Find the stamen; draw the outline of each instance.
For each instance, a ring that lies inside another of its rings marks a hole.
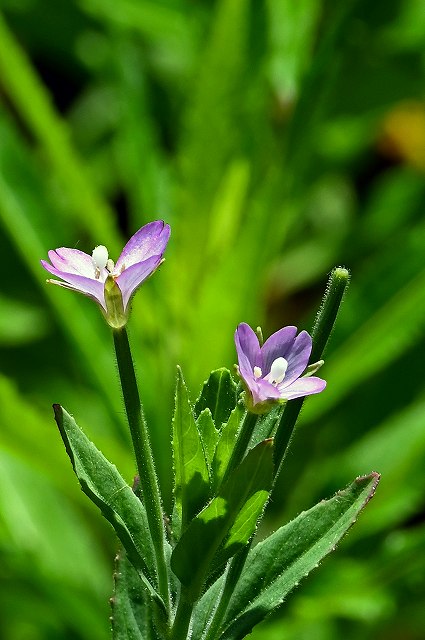
[[[109,258],[107,261],[106,265],[106,269],[110,272],[108,273],[113,273],[115,266],[113,260]]]
[[[253,369],[254,377],[257,378],[257,379],[262,377],[262,371],[260,367],[256,366],[255,365]]]
[[[279,357],[272,363],[270,372],[267,377],[272,384],[278,384],[283,381],[285,376],[288,365],[288,363],[286,359],[282,357]]]

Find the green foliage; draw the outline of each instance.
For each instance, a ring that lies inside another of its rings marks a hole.
[[[140,576],[128,559],[123,549],[116,556],[116,567],[114,575],[114,595],[111,601],[112,611],[112,640],[158,640],[152,620],[152,611],[149,605],[149,599],[140,587]]]
[[[272,441],[265,441],[252,450],[233,472],[219,490],[217,496],[194,518],[174,549],[171,560],[171,567],[182,583],[190,589],[190,597],[196,600],[211,567],[216,568],[221,566],[247,543],[255,529],[257,520],[267,500],[272,480]]]
[[[232,378],[229,370],[225,368],[221,368],[212,372],[209,377],[205,382],[201,393],[195,404],[195,413],[198,415],[207,408],[210,410],[216,429],[220,431],[223,424],[227,422],[231,412],[234,408],[236,403],[236,386]]]
[[[316,568],[323,557],[335,549],[337,543],[355,521],[359,513],[374,494],[379,478],[377,473],[358,479],[349,487],[328,501],[323,501],[288,524],[282,527],[262,543],[256,546],[248,555],[245,566],[228,609],[222,637],[229,640],[242,637],[250,632],[253,626],[263,619],[284,601],[286,596],[312,569]]]
[[[197,512],[204,506],[209,494],[209,474],[201,439],[195,420],[182,373],[178,367],[175,410],[173,420],[173,443],[175,478],[174,496],[175,500],[175,508],[179,517],[180,527],[175,522],[173,527],[175,535],[179,536],[179,529],[184,530]]]
[[[52,399],[72,409],[86,432],[131,484],[134,466],[127,442],[109,335],[97,309],[86,299],[48,286],[38,261],[51,248],[65,244],[88,252],[102,242],[116,258],[125,238],[145,222],[163,215],[174,229],[165,265],[134,299],[130,329],[167,510],[172,502],[170,427],[176,362],[183,366],[192,398],[208,371],[235,363],[232,335],[239,320],[262,325],[266,336],[284,324],[310,329],[328,271],[336,264],[349,266],[354,279],[320,373],[329,382],[325,392],[305,404],[261,536],[371,468],[384,472],[382,486],[373,504],[336,555],[290,596],[283,614],[253,630],[252,639],[374,640],[395,635],[420,640],[424,626],[423,509],[425,443],[423,438],[424,222],[423,71],[424,11],[417,0],[331,3],[325,0],[187,3],[182,0],[60,3],[6,0],[0,4],[0,219],[3,272],[1,297],[0,451],[3,499],[0,503],[0,635],[8,640],[107,638],[107,584],[116,540],[76,486],[48,415]],[[214,433],[206,413],[197,420],[209,464],[213,465]],[[269,435],[268,424],[250,443],[254,445]]]
[[[266,617],[283,602],[289,592],[320,563],[323,558],[332,551],[350,526],[355,522],[359,513],[374,494],[379,478],[376,473],[358,479],[344,490],[339,492],[331,499],[323,501],[308,511],[302,513],[295,519],[278,530],[256,546],[249,552],[237,586],[229,604],[219,637],[228,640],[236,640],[249,634],[253,627]],[[216,601],[218,585],[214,584],[205,594],[198,604],[194,618],[195,637],[200,637],[203,629],[207,625]]]
[[[243,407],[239,403],[233,410],[228,420],[222,429],[218,443],[215,450],[212,462],[212,480],[215,488],[219,486],[224,477],[226,471],[230,460],[236,438],[244,411]]]
[[[83,491],[99,508],[104,516],[113,526],[131,561],[134,565],[149,594],[160,606],[165,607],[156,591],[154,557],[151,536],[144,507],[140,500],[120,475],[115,466],[108,462],[101,452],[92,444],[76,424],[73,418],[59,405],[54,405],[55,417],[68,454]]]

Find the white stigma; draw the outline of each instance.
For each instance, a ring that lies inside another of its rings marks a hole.
[[[256,366],[255,365],[253,369],[254,377],[257,379],[262,377],[262,371],[260,367]]]
[[[108,262],[108,251],[106,247],[102,245],[99,245],[93,250],[92,255],[92,260],[97,272],[105,268]]]
[[[273,384],[278,384],[282,382],[285,376],[288,365],[288,363],[286,359],[282,357],[277,357],[279,358],[275,359],[271,366],[270,372],[266,378]]]

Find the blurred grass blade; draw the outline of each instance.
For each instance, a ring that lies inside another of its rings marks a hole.
[[[0,217],[7,232],[12,239],[26,266],[36,282],[42,289],[42,295],[48,297],[69,338],[74,344],[78,353],[82,355],[84,364],[92,379],[103,393],[105,403],[109,405],[113,415],[119,415],[119,397],[111,393],[111,378],[114,367],[112,348],[108,351],[108,341],[104,339],[103,335],[107,336],[106,329],[102,325],[103,336],[97,326],[92,323],[89,315],[85,313],[83,308],[72,292],[65,292],[69,295],[58,295],[58,291],[54,290],[52,286],[46,285],[39,259],[45,255],[46,249],[39,234],[39,229],[35,229],[26,215],[18,199],[19,193],[13,193],[0,172]],[[122,425],[121,421],[117,421],[117,425]],[[111,371],[111,376],[104,374]],[[92,304],[89,300],[85,300],[88,304]]]
[[[66,190],[67,196],[83,226],[87,225],[88,215],[94,236],[100,239],[114,253],[119,250],[116,228],[112,211],[95,190],[72,146],[66,124],[55,111],[51,99],[23,51],[8,28],[6,23],[0,13],[0,83],[30,131],[47,153],[53,170],[61,182],[62,188]]]

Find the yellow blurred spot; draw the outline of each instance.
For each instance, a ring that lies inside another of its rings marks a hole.
[[[401,159],[421,170],[425,172],[425,104],[418,101],[412,102],[401,103],[386,116],[383,122],[382,135],[379,145],[382,151],[387,155]]]

